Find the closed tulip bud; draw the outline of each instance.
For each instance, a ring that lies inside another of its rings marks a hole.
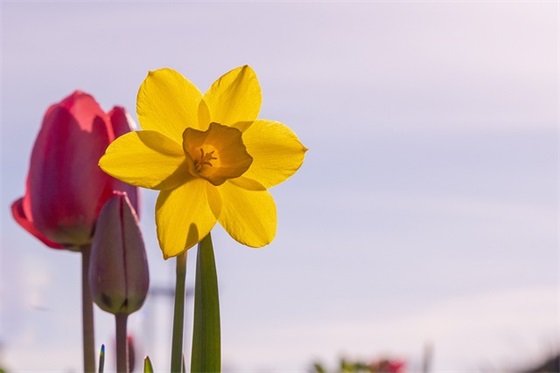
[[[149,274],[145,248],[136,214],[130,202],[125,193],[115,193],[105,204],[100,213],[92,245],[89,272],[89,281],[93,300],[101,309],[114,314],[129,314],[138,310],[143,304],[149,288]]]
[[[32,151],[29,172],[27,178],[25,195],[12,204],[12,213],[18,224],[50,247],[76,250],[80,246],[90,244],[99,211],[114,191],[126,191],[133,205],[137,206],[137,188],[117,180],[104,173],[98,166],[98,162],[108,146],[116,137],[131,131],[133,123],[122,107],[116,107],[107,114],[103,111],[93,97],[77,90],[59,103],[51,106],[47,111]]]

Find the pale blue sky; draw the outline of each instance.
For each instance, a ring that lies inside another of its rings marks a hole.
[[[282,121],[292,128],[310,150],[300,172],[272,191],[278,205],[279,225],[277,239],[267,248],[255,250],[240,246],[219,228],[214,235],[221,292],[224,370],[235,372],[303,372],[315,358],[332,365],[339,355],[373,358],[383,353],[408,359],[412,368],[420,361],[423,344],[433,342],[435,371],[470,372],[489,367],[501,369],[530,363],[559,344],[558,257],[558,48],[559,11],[557,2],[510,2],[228,3],[2,3],[2,202],[1,360],[13,371],[77,371],[81,368],[79,285],[79,255],[48,249],[13,223],[8,207],[22,193],[32,145],[46,108],[79,88],[93,94],[106,111],[116,104],[125,106],[135,118],[136,91],[149,70],[167,66],[180,71],[204,91],[222,73],[242,64],[250,64],[259,76],[264,98],[260,117]],[[142,354],[152,355],[156,368],[164,372],[169,365],[170,302],[151,297],[143,311],[131,317],[131,328],[142,341]],[[164,262],[156,243],[153,213],[156,193],[144,192],[142,224],[147,244],[153,286],[172,286],[173,261]],[[112,318],[99,310],[97,316],[97,342],[111,345]],[[193,284],[193,269],[190,265],[188,283]]]

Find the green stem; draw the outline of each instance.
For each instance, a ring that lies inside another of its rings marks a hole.
[[[212,242],[210,233],[199,243],[197,257],[195,292],[193,338],[191,364],[191,372],[220,372],[221,368],[220,316],[219,305],[218,283]]]
[[[177,256],[176,269],[176,278],[175,299],[174,312],[173,329],[172,344],[171,367],[171,373],[181,373],[182,371],[183,359],[182,361],[183,343],[184,319],[185,295],[185,283],[186,271],[187,251]]]
[[[94,327],[93,304],[88,278],[91,245],[84,245],[81,247],[82,261],[82,319],[83,341],[83,354],[84,372],[89,373],[95,373],[95,354]]]
[[[129,373],[128,362],[128,354],[127,331],[127,322],[128,314],[115,314],[116,328],[116,344],[117,366],[117,373]]]

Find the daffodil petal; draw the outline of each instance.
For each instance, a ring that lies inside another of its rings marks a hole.
[[[210,119],[211,117],[210,111],[205,101],[201,99],[199,104],[198,111],[198,118],[199,130],[206,131],[208,128],[211,121]]]
[[[217,187],[210,183],[207,183],[207,191],[208,201],[211,209],[216,219],[218,219],[221,214],[222,209],[223,205],[221,195]]]
[[[208,182],[204,179],[194,178],[176,189],[160,192],[156,204],[156,216],[157,234],[161,250],[165,259],[176,256],[182,253],[192,247],[204,238],[211,230],[217,221],[211,209],[208,201],[207,186]]]
[[[146,188],[162,190],[173,188],[187,181],[189,177],[187,161],[181,146],[161,133],[153,131],[139,131],[128,133],[118,138],[109,145],[104,156],[102,156],[99,162],[100,167],[108,174],[126,183]]]
[[[229,182],[232,183],[237,186],[247,190],[258,191],[266,190],[266,189],[263,185],[256,181],[242,176],[243,177],[233,178],[235,179],[230,179]]]
[[[262,98],[260,86],[255,73],[251,67],[246,65],[237,68],[225,74],[215,82],[205,94],[203,98],[210,110],[211,117],[211,121],[226,125],[230,125],[240,121],[251,121],[257,118],[261,106]]]
[[[256,180],[267,188],[274,186],[284,181],[296,172],[302,165],[307,148],[303,146],[294,132],[282,123],[269,120],[258,119],[243,132],[243,141],[249,154],[253,157],[253,161],[250,167],[243,175],[244,177]]]
[[[143,129],[157,131],[180,143],[183,131],[188,127],[199,129],[198,112],[202,95],[197,87],[179,73],[168,68],[150,71],[140,88],[137,97],[137,112],[140,124]]]
[[[275,237],[277,224],[276,207],[273,199],[270,193],[266,190],[250,191],[240,187],[228,181],[217,188],[220,193],[222,201],[222,207],[218,220],[227,232],[237,241],[245,245],[256,248],[264,246],[270,243]]]

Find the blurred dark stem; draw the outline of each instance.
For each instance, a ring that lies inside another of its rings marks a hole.
[[[432,360],[433,352],[433,345],[429,342],[425,344],[424,349],[422,367],[422,372],[425,373],[430,373],[431,369]]]
[[[104,372],[105,354],[105,347],[102,343],[99,356],[98,371],[98,373],[102,373]]]
[[[90,258],[91,244],[81,246],[82,260],[82,314],[83,336],[83,352],[84,372],[89,373],[95,373],[95,353],[94,330],[93,303],[89,284],[88,275]]]
[[[128,373],[128,358],[127,327],[127,322],[128,314],[115,314],[116,328],[116,344],[117,366],[117,373]]]
[[[172,343],[171,368],[171,373],[181,373],[183,362],[182,358],[183,348],[184,313],[185,299],[185,282],[186,272],[187,250],[185,252],[176,257],[176,277],[175,298]]]

